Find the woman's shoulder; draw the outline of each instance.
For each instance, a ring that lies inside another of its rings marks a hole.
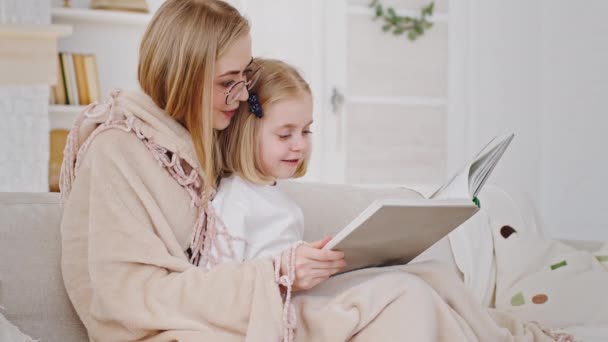
[[[84,151],[78,158],[83,158],[79,161],[80,167],[92,166],[93,163],[98,166],[106,166],[118,164],[135,168],[145,167],[151,163],[158,165],[152,154],[143,141],[139,138],[134,133],[112,128],[96,133],[88,138],[90,140],[83,143],[86,144]]]
[[[168,176],[150,150],[145,144],[136,134],[118,129],[108,129],[97,134],[91,138],[81,158],[79,169],[94,169],[96,174],[105,177],[112,174],[130,179],[138,179],[146,183],[154,184],[159,182]]]
[[[93,154],[97,154],[110,156],[125,155],[138,155],[147,150],[145,145],[135,134],[119,129],[108,129],[98,133],[94,136],[89,137],[88,147],[85,155]]]

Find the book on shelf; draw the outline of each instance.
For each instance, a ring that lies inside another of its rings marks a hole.
[[[148,4],[146,0],[90,0],[90,6],[92,9],[115,10],[120,11],[124,11],[145,12],[145,13],[149,12]]]
[[[84,55],[80,54],[72,54],[74,69],[74,73],[76,81],[76,88],[78,93],[79,101],[78,105],[85,105],[90,103],[88,92],[87,82],[86,78],[84,62]]]
[[[59,182],[61,167],[63,160],[63,153],[69,131],[70,130],[64,129],[53,129],[50,133],[49,139],[50,145],[49,166],[48,175],[49,187],[49,191],[54,192],[59,192]]]
[[[57,58],[57,83],[52,86],[51,97],[52,99],[51,104],[58,104],[62,105],[67,104],[67,100],[66,96],[64,76],[63,77],[61,56],[58,53]]]
[[[87,93],[89,98],[89,103],[100,100],[102,96],[96,57],[94,54],[87,54],[84,58],[84,67],[86,78]]]
[[[470,218],[477,212],[480,206],[477,196],[484,185],[513,138],[513,133],[492,140],[470,161],[433,194],[430,198],[412,199],[380,199],[373,202],[330,240],[323,248],[327,250],[340,250],[345,252],[346,267],[340,273],[362,268],[402,264],[408,263]]]
[[[80,104],[78,101],[78,91],[76,87],[76,76],[74,72],[74,63],[72,60],[72,54],[67,52],[61,52],[59,55],[61,59],[61,72],[62,72],[65,85],[66,103],[64,104],[72,105],[76,105]]]
[[[51,103],[59,105],[87,105],[92,102],[99,100],[101,97],[101,88],[99,82],[99,76],[95,54],[83,54],[64,52],[58,54],[59,67],[58,65],[58,83],[52,87],[52,96]]]

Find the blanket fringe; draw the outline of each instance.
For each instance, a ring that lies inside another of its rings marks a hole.
[[[295,254],[298,247],[304,243],[303,241],[298,241],[290,246],[285,252],[279,254],[273,258],[273,262],[275,273],[275,282],[280,285],[285,287],[286,289],[284,296],[283,317],[283,323],[284,333],[283,342],[293,342],[295,338],[295,332],[297,324],[295,309],[291,301],[293,282],[294,284],[296,270],[295,261]],[[286,258],[287,270],[284,270],[285,275],[281,276],[281,266],[284,253]]]
[[[568,333],[563,331],[558,331],[552,330],[542,326],[540,323],[536,322],[530,322],[532,323],[538,327],[543,333],[553,339],[554,341],[559,342],[581,342],[580,340],[576,339],[574,335]]]

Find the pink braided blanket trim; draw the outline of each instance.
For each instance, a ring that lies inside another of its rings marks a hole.
[[[295,332],[297,324],[295,309],[291,301],[292,291],[293,284],[295,280],[296,269],[295,260],[295,254],[298,247],[304,243],[303,241],[299,241],[290,246],[285,253],[287,258],[286,262],[288,268],[283,276],[280,275],[283,253],[279,254],[273,258],[273,262],[275,273],[275,282],[280,285],[286,287],[286,292],[284,298],[283,314],[284,342],[292,342],[295,338]]]

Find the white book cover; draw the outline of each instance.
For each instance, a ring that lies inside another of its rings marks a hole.
[[[330,240],[323,248],[344,251],[347,266],[342,272],[361,268],[397,264],[406,264],[471,217],[478,209],[471,200],[396,199],[381,199],[375,201],[356,218]]]

